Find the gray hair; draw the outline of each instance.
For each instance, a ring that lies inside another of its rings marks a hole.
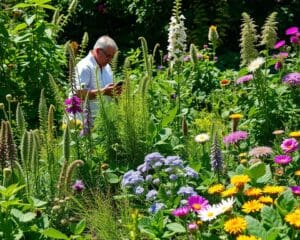
[[[106,35],[99,37],[95,44],[93,48],[93,49],[102,48],[100,49],[105,49],[109,47],[110,47],[116,50],[117,52],[118,48],[118,47],[116,43],[113,39]]]

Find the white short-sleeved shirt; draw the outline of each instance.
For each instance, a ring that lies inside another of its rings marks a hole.
[[[113,82],[113,74],[111,68],[109,64],[102,68],[100,68],[91,52],[86,56],[86,57],[79,61],[75,68],[75,89],[85,89],[89,90],[101,88],[105,87],[108,84]],[[97,105],[97,100],[89,100],[90,109],[93,117],[95,117],[97,113],[98,106]],[[105,96],[109,99],[111,97]]]

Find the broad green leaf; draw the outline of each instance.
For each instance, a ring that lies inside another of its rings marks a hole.
[[[291,211],[295,207],[296,203],[296,201],[294,197],[292,192],[289,190],[288,190],[281,194],[275,202],[275,204],[278,208],[281,213],[281,214],[285,215]]]
[[[250,216],[246,216],[245,218],[247,222],[247,229],[249,233],[258,237],[262,238],[262,240],[266,240],[267,233],[263,226],[259,221],[254,218]]]
[[[53,11],[58,10],[56,8],[51,5],[45,4],[40,5],[38,6],[46,9],[55,10]]]
[[[11,212],[11,214],[15,217],[21,222],[28,222],[32,220],[36,217],[36,214],[32,212],[25,213],[25,214],[21,211],[17,209],[12,209]]]
[[[258,178],[263,176],[266,172],[266,168],[264,163],[259,162],[257,163],[256,163],[249,168],[250,169],[245,169],[245,173],[250,176],[250,178],[256,181]]]
[[[163,118],[161,124],[163,128],[167,126],[168,126],[168,124],[174,120],[176,116],[178,108],[177,110],[177,107],[176,107],[172,109],[167,113],[165,118]]]
[[[34,2],[34,3],[39,5],[51,2],[51,0],[35,0],[31,1]]]
[[[266,173],[261,177],[257,179],[257,183],[265,183],[269,182],[272,178],[272,175],[271,170],[269,165],[266,165]]]
[[[25,185],[18,186],[17,184],[13,184],[11,185],[6,188],[4,188],[0,189],[0,194],[4,195],[6,197],[10,197],[12,196],[19,191],[25,187]]]
[[[265,239],[270,240],[274,240],[278,239],[278,236],[280,232],[280,228],[271,228],[267,233],[267,238]]]
[[[19,31],[27,28],[27,24],[25,23],[21,23],[17,25],[13,30],[14,32],[18,32]]]
[[[33,197],[30,197],[30,202],[32,202],[33,206],[36,207],[41,207],[47,204],[47,202],[45,201],[43,201]]]
[[[33,7],[34,5],[35,4],[24,3],[20,3],[16,5],[12,8],[22,8]]]
[[[166,227],[170,230],[176,233],[185,233],[186,231],[185,227],[182,225],[178,223],[169,223],[171,224],[167,224]]]
[[[267,206],[265,206],[261,211],[261,215],[263,224],[268,226],[271,227],[278,227],[282,226],[282,220],[280,215],[277,210],[276,211],[273,207]]]
[[[77,234],[78,235],[82,233],[86,227],[86,221],[87,220],[83,219],[78,223],[77,223],[74,230],[74,234]]]
[[[66,235],[59,231],[53,228],[49,228],[43,231],[42,232],[43,235],[54,239],[69,239]]]
[[[119,177],[115,174],[113,173],[106,173],[108,180],[108,182],[112,184],[119,183],[120,181]]]
[[[28,17],[25,18],[25,21],[28,26],[30,26],[36,17],[36,16],[34,13],[32,16]]]

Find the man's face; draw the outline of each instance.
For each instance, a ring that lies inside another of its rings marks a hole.
[[[103,67],[107,64],[111,62],[112,58],[113,58],[116,51],[115,49],[111,47],[108,47],[104,49],[100,48],[97,49],[97,53],[98,61],[99,65]]]

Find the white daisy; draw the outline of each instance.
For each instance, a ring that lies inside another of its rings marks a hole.
[[[209,140],[210,138],[208,134],[204,133],[203,133],[201,134],[200,134],[196,136],[195,137],[195,141],[199,143],[203,143]]]
[[[217,203],[217,207],[218,207],[220,212],[223,213],[224,213],[232,209],[233,205],[235,201],[236,200],[232,197],[230,198],[229,198],[225,200],[223,199],[218,205]]]
[[[255,72],[258,69],[265,63],[265,59],[263,57],[259,57],[250,62],[248,66],[248,70],[251,72]]]
[[[198,214],[198,215],[201,220],[201,221],[205,222],[206,221],[210,221],[214,219],[219,215],[221,214],[220,209],[215,205],[211,205],[209,206],[204,209],[199,211]]]

